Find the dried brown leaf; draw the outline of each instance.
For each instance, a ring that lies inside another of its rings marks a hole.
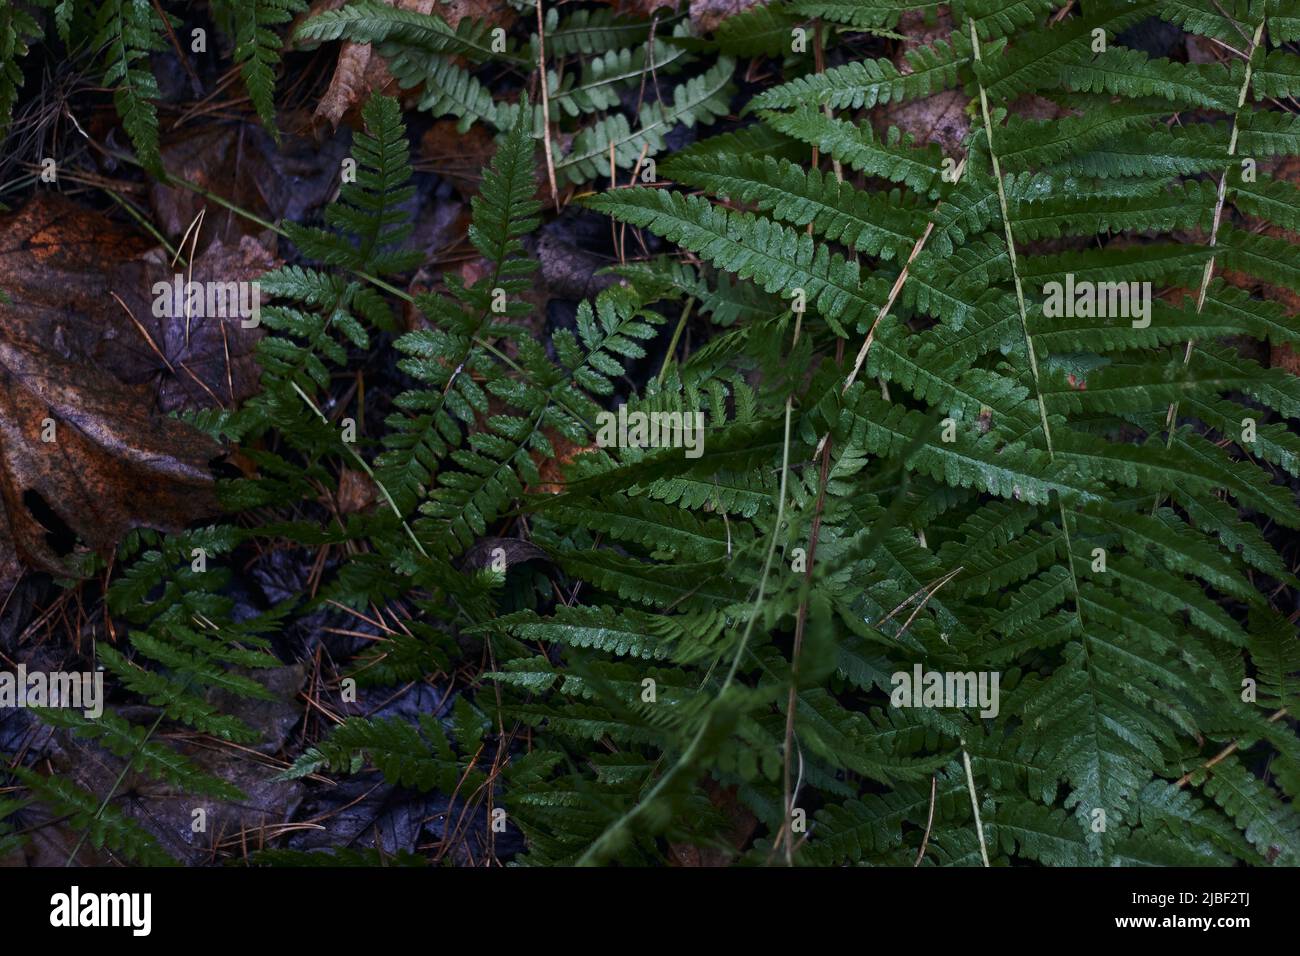
[[[75,544],[107,554],[128,530],[141,526],[173,531],[218,511],[210,464],[223,453],[220,446],[199,431],[158,411],[155,388],[121,376],[113,361],[145,350],[141,335],[112,294],[118,287],[139,301],[147,301],[148,260],[140,254],[141,241],[109,220],[56,196],[36,198],[15,214],[0,219],[0,283],[11,299],[0,307],[0,584],[18,562],[57,574],[73,574]]]
[[[364,103],[373,92],[386,90],[393,82],[385,59],[373,51],[372,45],[345,41],[340,48],[336,67],[329,86],[316,109],[315,118],[328,122],[331,128],[337,128],[347,114]],[[445,3],[437,3],[433,0],[383,0],[387,5],[426,14],[436,13],[454,28],[465,16],[488,21],[496,25],[507,27],[514,21],[515,15],[508,5],[492,0],[451,0]]]

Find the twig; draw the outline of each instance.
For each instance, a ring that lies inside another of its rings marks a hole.
[[[931,782],[931,791],[928,816],[922,843],[916,859],[914,863],[914,867],[919,867],[924,857],[928,844],[933,822],[936,800],[937,778],[932,775]]]
[[[970,760],[963,741],[962,752],[963,763],[971,801],[979,844],[984,867],[990,867],[990,863],[983,829]]]
[[[1048,455],[1053,458],[1053,444],[1035,351],[1029,329],[1023,287],[1018,266],[1010,214],[1001,172],[1000,161],[993,143],[993,127],[985,84],[979,82],[979,93],[984,129],[988,144],[993,173],[996,183],[1008,257],[1017,301],[1018,312],[1031,373],[1037,395],[1041,422]],[[981,61],[981,48],[973,19],[969,19],[969,25],[974,59],[977,64]]]
[[[558,193],[550,135],[549,102],[549,82],[546,68],[543,0],[537,0],[536,6],[537,12],[540,81],[543,117],[543,143],[549,183],[553,200],[557,214],[561,208]]]
[[[911,604],[916,598],[925,596],[916,610],[919,611],[938,590],[955,576],[964,570],[964,566],[959,566],[929,584],[923,586],[912,594],[877,622],[876,627],[886,623],[902,610]],[[912,616],[909,616],[908,624],[915,615],[915,610]]]
[[[896,636],[900,636],[906,632],[915,618],[939,589],[964,570],[964,566],[958,566],[940,579],[931,587],[927,589],[924,598],[912,612],[898,631]]]
[[[1187,784],[1195,774],[1211,768],[1225,759],[1236,751],[1240,745],[1240,740],[1235,740],[1196,770],[1190,771],[1174,783],[1175,788],[1181,788]],[[1287,715],[1288,711],[1285,707],[1275,712],[1268,718],[1268,722],[1273,723]]]
[[[841,395],[845,394],[854,383],[866,359],[874,339],[878,325],[893,307],[910,273],[910,267],[923,249],[934,228],[934,222],[931,218],[922,234],[915,243],[903,268],[897,276],[885,303],[878,312],[855,359],[854,364],[841,389]],[[963,156],[955,171],[955,179],[959,180],[968,159]],[[824,434],[818,444],[814,457],[820,453],[828,437]],[[935,209],[943,203],[942,199]]]

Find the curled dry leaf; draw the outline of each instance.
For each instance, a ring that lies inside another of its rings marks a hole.
[[[378,491],[373,481],[365,473],[344,467],[340,473],[335,501],[340,514],[350,514],[364,511],[373,505],[378,498]]]
[[[7,527],[0,528],[0,553],[11,551],[28,564],[54,573],[68,573],[69,532],[101,553],[112,548],[127,531],[140,526],[176,529],[217,509],[209,463],[221,453],[218,444],[178,420],[152,413],[147,388],[127,386],[97,368],[69,363],[5,335],[7,323],[0,322],[0,497]]]
[[[384,91],[393,81],[385,59],[374,51],[372,45],[347,41],[341,45],[333,77],[315,112],[315,118],[329,122],[330,128],[337,128],[347,113],[367,100],[372,92]],[[515,18],[514,13],[507,4],[492,0],[447,0],[441,3],[430,0],[382,0],[388,5],[425,14],[435,13],[454,28],[466,16],[507,27]]]
[[[78,544],[105,554],[133,527],[174,530],[218,511],[210,464],[223,453],[221,447],[202,433],[158,411],[158,392],[143,380],[108,373],[126,357],[134,357],[138,374],[147,345],[116,296],[143,311],[158,264],[142,253],[140,241],[105,218],[57,197],[35,199],[19,212],[0,220],[0,285],[10,297],[0,308],[0,588],[13,579],[19,562],[59,575],[75,572],[71,555]],[[158,340],[169,342],[173,330],[147,310],[139,321],[153,323]]]
[[[460,571],[468,571],[490,568],[498,560],[504,561],[507,567],[533,560],[550,560],[547,552],[531,542],[518,538],[486,537],[478,540],[464,553],[459,562]]]
[[[329,86],[317,105],[314,117],[328,121],[332,128],[337,128],[344,115],[359,102],[371,89],[384,89],[392,80],[381,58],[373,56],[373,47],[369,44],[361,44],[349,41],[343,44],[338,56],[334,73]]]

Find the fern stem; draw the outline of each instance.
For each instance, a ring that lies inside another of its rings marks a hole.
[[[102,185],[103,191],[120,206],[143,228],[153,236],[168,253],[171,261],[181,261],[188,269],[189,263],[145,215],[138,210],[115,190]],[[74,179],[73,175],[64,172],[63,177],[70,180]]]
[[[1245,56],[1246,61],[1243,80],[1233,118],[1228,149],[1229,164],[1225,167],[1218,184],[1216,203],[1208,245],[1212,249],[1216,247],[1226,199],[1227,180],[1238,143],[1240,118],[1251,85],[1254,55],[1261,41],[1267,20],[1266,11],[1261,17]],[[1211,255],[1204,268],[1199,288],[1196,306],[1196,315],[1201,315],[1205,303],[1216,262],[1216,255]],[[1171,446],[1179,405],[1179,401],[1172,401],[1169,405],[1166,420],[1166,448]],[[1196,341],[1190,338],[1186,344],[1182,365],[1184,369],[1189,365]],[[1160,504],[1161,498],[1157,496],[1156,507]]]
[[[1049,460],[1055,461],[1052,437],[1031,333],[1029,329],[1022,283],[1018,268],[1012,225],[998,156],[994,144],[991,116],[986,89],[976,73],[985,132],[998,195],[1006,245],[1016,294],[1019,318],[1039,408],[1041,425]],[[1080,586],[1074,563],[1074,555],[1068,517],[1063,500],[1058,492],[1057,502],[1076,612],[1082,630],[1082,618]],[[981,49],[974,21],[970,18],[969,25],[974,62],[982,62]],[[1088,653],[1086,633],[1083,640],[1084,652]]]
[[[932,830],[937,792],[937,777],[931,776],[931,790],[928,815],[922,842],[916,859],[913,866],[919,867],[924,858]]]
[[[831,446],[828,440],[822,447],[820,455],[819,489],[811,525],[806,565],[791,654],[790,686],[788,694],[783,754],[783,786],[786,808],[786,822],[783,831],[785,838],[785,852],[787,865],[793,865],[794,838],[789,825],[799,789],[798,784],[791,788],[791,754],[795,745],[795,728],[801,656],[808,612],[808,593],[811,588],[824,508]]]
[[[264,228],[273,231],[279,236],[287,238],[287,232],[276,224],[264,219],[217,194],[183,178],[168,174],[162,180],[162,185],[177,186],[187,189]],[[137,165],[144,166],[139,161],[115,152],[108,152],[111,157],[121,160],[125,160]]]
[[[160,709],[159,714],[144,736],[140,740],[125,763],[110,789],[100,804],[92,819],[91,823],[100,819],[130,770],[136,757],[144,748],[161,723],[166,713],[165,709]],[[72,865],[89,835],[90,826],[82,833],[64,865],[66,867]]]
[[[401,523],[408,536],[422,556],[428,560],[428,554],[407,522],[388,490],[375,474],[370,466],[361,455],[345,443],[345,449],[381,492],[389,506]],[[320,409],[296,382],[290,382],[292,387],[308,406],[327,425],[332,424]]]
[[[978,87],[985,133],[996,184],[1008,255],[1017,301],[1018,311],[1031,373],[1037,395],[1041,421],[1049,457],[1053,457],[1053,445],[1034,347],[1029,330],[1022,282],[1019,272],[1011,223],[999,159],[994,146],[993,129],[986,89],[976,70],[975,74]],[[968,20],[975,64],[982,63],[981,48],[973,18]]]
[[[777,510],[753,606],[729,669],[714,700],[714,704],[723,697],[735,678],[740,662],[746,651],[755,623],[759,617],[783,521],[788,487],[792,397],[787,397],[785,408],[781,476]],[[596,866],[607,849],[613,847],[620,836],[658,797],[668,785],[689,768],[711,724],[711,712],[707,710],[704,719],[681,756],[656,784],[647,795],[606,828],[578,859],[577,866]],[[801,329],[801,313],[797,319],[792,345],[798,341]]]
[[[1029,327],[1021,277],[1018,268],[1013,231],[999,159],[994,144],[992,119],[985,87],[975,70],[985,132],[999,201],[1006,246],[1016,294],[1018,313],[1040,415],[1040,420],[1049,461],[1055,460],[1053,443],[1036,355]],[[1088,638],[1083,625],[1081,590],[1076,568],[1068,517],[1064,501],[1058,491],[1056,495],[1076,617],[1080,628],[1082,649],[1085,656],[1091,655]],[[963,758],[984,865],[989,865],[969,758],[963,745]],[[982,62],[980,43],[973,19],[968,19],[975,64]],[[1089,681],[1094,679],[1093,669],[1088,667]]]
[[[687,301],[668,347],[663,363],[656,379],[656,383],[661,385],[665,378],[681,336],[695,304],[695,296],[690,296]]]
[[[819,17],[813,19],[814,39],[813,51],[814,55],[815,73],[819,75],[825,72],[825,40],[822,21]],[[839,184],[844,182],[842,163],[832,155],[831,160],[832,169]],[[829,119],[834,119],[834,112],[830,104],[823,104],[823,114]],[[818,152],[814,147],[814,158]],[[808,224],[811,232],[812,223]]]

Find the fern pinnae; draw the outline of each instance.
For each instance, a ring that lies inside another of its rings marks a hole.
[[[789,689],[786,701],[786,718],[782,748],[782,781],[786,820],[773,847],[774,851],[784,842],[786,865],[793,866],[795,846],[792,824],[796,803],[804,778],[804,758],[796,733],[800,673],[817,549],[822,525],[830,461],[830,448],[824,435],[816,448],[814,460],[820,459],[816,502],[809,530],[808,563],[801,587],[790,661]],[[815,64],[818,77],[824,74],[821,23],[815,25]],[[845,187],[842,163],[832,158],[832,170],[842,195]],[[799,776],[792,788],[791,779],[792,750],[799,754]],[[835,119],[832,103],[823,103],[822,110],[828,120]],[[793,398],[791,394],[786,402],[787,430]],[[842,354],[844,338],[837,337],[837,355]],[[800,329],[797,323],[794,338],[797,344]],[[814,152],[814,170],[818,154]],[[809,230],[814,229],[814,223],[809,222]]]
[[[568,15],[561,22],[558,7],[547,9],[544,27],[545,41],[551,54],[557,57],[581,55],[601,55],[611,50],[626,48],[640,39],[644,32],[644,25],[636,20],[624,18],[611,9],[601,8],[579,9]],[[658,22],[666,26],[681,15],[666,16]]]
[[[448,452],[443,433],[452,427],[446,410],[459,404],[487,406],[481,390],[471,384],[477,356],[487,354],[504,361],[519,372],[518,364],[494,347],[488,339],[513,333],[504,324],[492,322],[497,289],[507,296],[523,291],[525,278],[536,266],[525,256],[518,236],[535,226],[539,204],[532,196],[536,183],[532,166],[533,148],[527,125],[529,112],[526,98],[485,176],[483,190],[472,202],[471,242],[490,263],[492,271],[471,286],[449,282],[450,296],[420,296],[414,303],[443,327],[439,331],[411,332],[399,339],[396,347],[408,357],[402,360],[408,371],[440,388],[435,405],[419,408],[419,417],[394,418],[387,449],[377,461],[381,476],[392,488],[405,514],[415,505],[417,488],[429,479],[428,461]],[[399,407],[423,401],[419,391],[398,396]],[[505,317],[517,315],[521,307],[507,299]]]
[[[40,24],[20,6],[8,2],[0,11],[0,137],[7,133],[16,99],[24,79],[20,60],[27,55],[30,45],[43,35]],[[51,0],[37,0],[38,6],[48,6]],[[60,32],[64,30],[64,21],[60,20]]]
[[[893,307],[909,276],[912,265],[923,250],[934,229],[935,221],[931,218],[922,234],[913,245],[907,259],[895,280],[883,304],[876,314],[841,390],[841,394],[847,394],[867,358],[879,324]],[[968,157],[964,155],[954,171],[958,179],[964,170]]]
[[[105,82],[113,85],[115,105],[142,166],[161,178],[164,172],[160,153],[157,109],[154,102],[162,96],[157,81],[148,65],[149,54],[165,46],[160,37],[152,6],[135,0],[108,0],[97,13],[95,45],[104,48],[106,61]],[[168,17],[164,10],[159,16]]]
[[[277,139],[279,135],[275,120],[274,92],[276,67],[280,59],[282,43],[273,28],[289,22],[298,14],[308,9],[304,0],[222,0],[213,4],[216,14],[233,22],[236,43],[234,55],[255,110],[266,129]]]

